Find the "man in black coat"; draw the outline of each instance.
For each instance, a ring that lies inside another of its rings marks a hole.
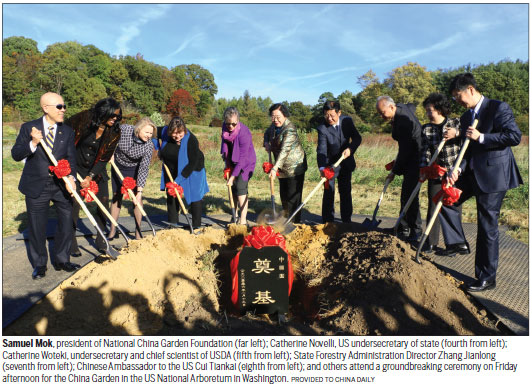
[[[463,191],[457,205],[461,204],[471,197],[475,195],[477,208],[477,237],[475,259],[475,277],[478,279],[469,286],[467,290],[476,292],[495,288],[499,254],[499,240],[498,219],[502,202],[507,191],[523,183],[511,147],[520,144],[521,133],[517,125],[512,111],[507,103],[486,98],[477,90],[476,81],[471,73],[463,73],[455,76],[451,82],[449,90],[453,97],[459,104],[468,109],[460,118],[461,127],[459,136],[470,139],[469,145],[459,170],[460,174],[455,174],[450,181]],[[471,127],[475,119],[479,119],[476,128]]]
[[[419,179],[419,161],[422,144],[421,137],[421,125],[415,114],[415,105],[409,104],[395,103],[391,97],[387,96],[379,96],[376,107],[378,112],[384,120],[392,122],[392,138],[398,142],[399,150],[393,167],[388,177],[390,181],[397,175],[403,175],[400,204],[402,210],[416,186]],[[403,219],[400,222],[398,231],[400,236],[407,237],[410,242],[417,243],[422,233],[422,223],[419,206],[419,198],[417,194]]]
[[[355,169],[356,165],[353,155],[361,142],[361,137],[354,125],[352,118],[341,114],[341,109],[339,101],[327,101],[323,107],[323,112],[326,123],[318,126],[317,162],[322,178],[324,175],[323,170],[327,167],[332,165],[343,155],[346,157],[335,171],[335,176],[338,182],[338,190],[340,198],[340,210],[342,222],[347,223],[351,222],[353,209],[351,191],[351,182],[352,174]],[[323,223],[334,221],[334,178],[329,181],[329,186],[324,191],[322,206],[322,217]]]
[[[19,189],[25,196],[28,220],[29,241],[28,256],[33,268],[32,279],[39,279],[45,276],[48,255],[46,247],[46,229],[50,200],[55,204],[57,212],[58,226],[54,239],[54,252],[52,256],[52,263],[55,269],[71,272],[79,268],[79,264],[70,263],[70,248],[73,234],[72,219],[72,199],[65,187],[65,183],[49,171],[49,166],[53,165],[40,143],[41,138],[52,149],[52,153],[56,160],[67,159],[72,170],[69,177],[72,188],[76,187],[74,177],[76,170],[74,140],[74,131],[69,127],[62,124],[66,107],[61,96],[57,94],[48,92],[41,96],[40,104],[44,114],[41,118],[23,124],[11,152],[14,161],[26,160],[19,184]]]

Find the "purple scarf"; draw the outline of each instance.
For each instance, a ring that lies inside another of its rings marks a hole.
[[[229,131],[226,126],[223,122],[222,129],[222,136],[221,149],[221,153],[224,159],[228,158],[227,157],[228,151],[228,147],[227,142],[233,143],[237,136],[238,136],[241,126],[240,122],[239,122],[233,131]]]

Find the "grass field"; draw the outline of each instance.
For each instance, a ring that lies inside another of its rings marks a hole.
[[[352,189],[354,213],[371,215],[379,198],[387,172],[383,166],[394,159],[397,152],[397,145],[390,135],[363,135],[362,143],[355,154],[357,168],[354,173]],[[26,227],[26,211],[24,197],[17,188],[23,165],[12,160],[10,152],[16,136],[16,130],[11,126],[3,125],[2,158],[2,170],[3,174],[2,191],[3,210],[2,223],[2,233],[4,237],[23,231]],[[201,148],[205,155],[205,162],[210,192],[204,197],[204,213],[209,214],[231,213],[223,173],[224,165],[220,155],[220,129],[191,125],[190,129],[199,139]],[[529,158],[528,137],[523,136],[521,144],[512,148],[525,184],[508,192],[503,202],[500,221],[509,227],[509,235],[528,244],[528,222]],[[271,206],[268,177],[262,170],[262,163],[268,160],[268,156],[262,147],[262,132],[254,132],[253,137],[257,158],[257,165],[249,186],[249,212],[258,213]],[[161,163],[154,156],[144,194],[145,209],[149,215],[166,214],[165,194],[159,190]],[[305,177],[304,198],[320,180],[317,167],[315,149],[317,134],[302,134],[303,143],[307,154],[309,168]],[[401,177],[396,177],[390,185],[379,210],[379,216],[397,217],[399,213]],[[476,222],[476,214],[475,199],[470,199],[463,205],[463,222]],[[304,208],[310,212],[321,215],[321,202],[323,191],[320,189]],[[421,189],[420,203],[422,216],[426,215],[427,205],[426,184]],[[131,210],[131,203],[126,201],[129,209],[123,208],[121,215],[127,215]],[[276,192],[277,205],[281,205],[277,185]],[[338,196],[336,196],[336,211],[339,212]],[[96,205],[90,204],[89,210],[93,209]],[[54,216],[53,207],[50,216]]]

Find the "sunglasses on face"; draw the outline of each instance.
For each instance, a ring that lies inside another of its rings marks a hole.
[[[110,116],[109,119],[110,121],[111,119],[120,121],[122,118],[122,116],[120,115],[114,114]]]
[[[67,105],[65,104],[58,104],[56,105],[45,105],[48,106],[55,106],[58,110],[65,109],[66,111]]]

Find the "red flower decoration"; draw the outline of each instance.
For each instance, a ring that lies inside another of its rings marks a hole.
[[[177,198],[177,194],[179,194],[181,198],[183,196],[184,192],[183,188],[176,183],[174,182],[167,182],[165,186],[168,191],[168,193],[169,195],[174,197]]]
[[[50,171],[56,175],[56,177],[60,179],[70,174],[71,170],[68,160],[63,159],[58,161],[57,166],[49,166]]]
[[[447,187],[447,182],[445,179],[442,183],[442,188],[432,199],[433,202],[436,203],[441,199],[443,204],[447,206],[451,206],[452,205],[459,200],[462,191],[459,189],[451,186]]]
[[[232,171],[232,169],[230,168],[226,168],[225,170],[224,168],[223,176],[225,180],[228,180],[230,178]]]
[[[333,168],[331,167],[326,167],[323,171],[324,175],[327,180],[326,182],[325,180],[324,187],[325,189],[329,189],[330,188],[330,184],[329,181],[333,178],[334,178],[335,173]]]
[[[95,195],[98,193],[99,189],[98,184],[94,181],[90,181],[89,186],[88,188],[81,188],[80,192],[86,202],[92,202],[93,200],[92,196],[89,194],[89,190]]]
[[[395,163],[395,160],[394,160],[390,162],[385,165],[385,169],[388,171],[392,170],[393,167]]]
[[[129,190],[133,190],[136,186],[136,180],[131,177],[125,177],[122,183],[121,192],[121,193],[125,195],[125,199],[129,199],[128,189]]]
[[[427,179],[437,179],[441,177],[447,172],[446,168],[442,167],[435,163],[434,163],[430,166],[428,166],[420,168],[420,176],[424,175],[426,180]],[[419,181],[424,182],[422,181],[425,181],[420,179]]]
[[[269,162],[264,162],[262,166],[263,167],[263,171],[267,174],[269,174],[272,168],[273,168],[273,164]]]

